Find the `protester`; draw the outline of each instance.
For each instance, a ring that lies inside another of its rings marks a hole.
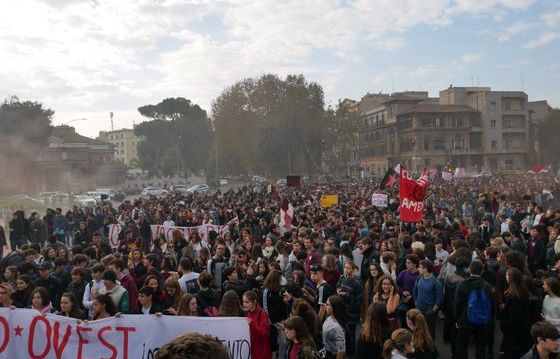
[[[256,359],[267,359],[271,358],[272,352],[269,342],[270,333],[269,322],[269,318],[266,312],[262,309],[258,303],[258,295],[253,291],[247,291],[243,296],[243,307],[246,312],[246,316],[249,321],[249,325],[251,341],[251,358]]]
[[[61,297],[60,304],[61,308],[60,315],[72,318],[81,320],[86,319],[85,314],[80,308],[80,304],[77,300],[75,295],[71,292],[65,292]]]
[[[155,359],[175,359],[186,358],[209,359],[231,359],[230,354],[227,349],[219,339],[211,336],[197,333],[185,333],[158,349]]]
[[[315,344],[312,335],[308,330],[304,320],[298,316],[292,316],[284,322],[283,326],[285,331],[286,337],[289,342],[286,352],[287,352],[286,359],[315,359],[319,356],[315,348]]]
[[[374,303],[368,308],[363,328],[362,333],[358,340],[355,358],[358,359],[364,359],[368,358],[373,359],[379,359],[383,358],[382,352],[385,341],[391,337],[392,327],[388,318],[386,305],[382,303]]]
[[[383,348],[383,357],[386,359],[405,359],[409,354],[414,352],[414,348],[413,337],[412,333],[406,329],[397,329],[392,333],[391,338],[386,341]]]
[[[347,317],[346,308],[341,297],[336,295],[333,295],[328,298],[326,305],[326,313],[328,316],[324,322],[322,327],[324,351],[327,359],[344,359],[346,350],[346,341],[345,328],[347,328]]]

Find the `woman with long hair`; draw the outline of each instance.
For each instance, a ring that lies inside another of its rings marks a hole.
[[[376,284],[379,279],[383,274],[381,267],[376,262],[372,262],[369,266],[367,275],[367,279],[364,288],[362,304],[362,312],[361,316],[362,320],[365,319],[366,313],[371,303],[373,303],[373,299],[375,292]]]
[[[410,309],[406,314],[406,319],[407,327],[412,331],[413,337],[413,342],[415,350],[414,353],[410,353],[408,356],[409,359],[438,359],[438,354],[437,349],[434,341],[431,336],[424,316],[420,310],[416,309]]]
[[[312,335],[317,343],[321,339],[317,336],[319,335],[318,326],[317,315],[312,306],[305,299],[299,298],[294,301],[292,308],[292,315],[301,317],[304,321],[306,325],[307,329]]]
[[[328,316],[322,326],[323,343],[326,356],[327,359],[344,359],[346,350],[345,332],[347,325],[347,318],[346,307],[342,298],[336,294],[328,298],[326,305],[326,312]]]
[[[560,281],[556,278],[546,278],[543,283],[543,288],[546,295],[543,302],[543,315],[544,319],[554,325],[558,329],[560,330]]]
[[[219,307],[218,316],[225,317],[243,317],[244,315],[240,302],[238,294],[233,290],[228,290],[223,296]]]
[[[250,337],[252,345],[251,346],[251,359],[270,359],[272,355],[272,350],[269,343],[270,331],[268,314],[261,308],[258,302],[258,296],[254,291],[250,290],[243,294],[243,307],[246,313],[246,316],[249,321]]]
[[[367,310],[362,332],[358,340],[356,351],[355,359],[382,359],[383,344],[391,335],[391,325],[387,313],[386,305],[382,303],[372,303]]]
[[[147,286],[151,287],[154,291],[152,297],[152,301],[157,304],[160,308],[162,307],[165,300],[165,293],[160,289],[159,285],[159,281],[158,277],[154,274],[150,274],[145,278],[142,286]]]
[[[169,276],[171,277],[167,278],[164,284],[165,292],[165,299],[163,303],[163,311],[168,314],[176,314],[178,309],[179,303],[183,295],[178,279],[173,276]]]
[[[387,340],[384,344],[383,351],[383,358],[388,359],[406,359],[408,355],[414,351],[413,336],[409,330],[405,329],[397,329],[391,334],[391,338]]]
[[[275,324],[287,318],[287,307],[283,300],[281,292],[282,287],[281,286],[282,276],[281,271],[271,270],[264,281],[263,286],[262,298],[263,308],[268,314],[270,319],[271,324]]]
[[[97,295],[93,301],[93,310],[94,314],[92,320],[95,320],[107,318],[113,316],[118,312],[112,300],[109,295],[105,294]]]
[[[81,320],[86,319],[85,313],[81,310],[78,303],[75,295],[71,292],[66,292],[61,296],[60,303],[61,310],[59,315]]]
[[[380,302],[386,304],[388,316],[393,329],[398,329],[398,321],[396,317],[396,312],[400,303],[400,296],[397,291],[396,284],[392,277],[384,275],[377,281],[377,284],[373,300],[376,303]]]
[[[531,345],[530,327],[531,325],[528,307],[529,303],[529,292],[526,286],[522,273],[517,268],[511,267],[506,271],[506,278],[507,288],[504,293],[505,295],[505,301],[500,324],[503,335],[501,350],[504,354],[503,359],[517,359],[524,355],[530,349]]]
[[[193,294],[189,293],[185,293],[182,297],[179,303],[177,313],[178,316],[197,316],[197,310],[198,306],[196,298]]]
[[[287,355],[287,359],[315,359],[317,356],[315,345],[312,335],[308,330],[304,320],[298,316],[292,316],[285,321],[283,326],[286,334],[286,338],[289,342],[288,347],[286,351]]]

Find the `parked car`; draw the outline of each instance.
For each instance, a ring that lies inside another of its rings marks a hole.
[[[187,189],[187,193],[193,193],[191,194],[198,193],[207,193],[210,189],[210,187],[206,184],[200,184],[191,187]]]
[[[168,194],[168,191],[164,189],[162,189],[158,187],[154,187],[150,186],[151,187],[147,187],[142,191],[142,195],[153,196],[158,196],[156,197],[163,196],[164,196]]]
[[[182,184],[178,184],[176,185],[172,185],[170,188],[170,192],[176,194],[186,194],[188,189],[188,188],[186,185]]]

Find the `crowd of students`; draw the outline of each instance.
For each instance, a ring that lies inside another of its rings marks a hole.
[[[248,188],[210,194],[141,198],[116,205],[106,202],[96,208],[49,209],[46,214],[15,212],[3,243],[12,249],[1,261],[0,303],[1,307],[28,308],[84,320],[95,320],[113,316],[143,314],[186,316],[244,316],[249,321],[252,358],[419,358],[439,358],[449,345],[451,358],[467,358],[472,338],[477,359],[499,356],[507,359],[554,358],[559,348],[560,310],[560,211],[556,209],[556,183],[551,179],[525,176],[507,180],[500,178],[477,180],[432,181],[428,190],[424,220],[417,224],[403,224],[398,222],[398,201],[391,199],[388,208],[375,208],[370,201],[379,184],[372,180],[352,180],[311,183],[300,189],[256,192]],[[150,225],[192,227],[204,224],[227,225],[231,227],[221,236],[212,231],[205,236],[192,232],[187,239],[180,230],[174,230],[170,241],[164,235],[153,238]],[[112,222],[123,225],[117,249],[109,246],[107,239]],[[285,224],[280,217],[281,200],[289,200],[295,209],[291,223]],[[328,209],[320,206],[321,194],[338,193],[340,203]]]

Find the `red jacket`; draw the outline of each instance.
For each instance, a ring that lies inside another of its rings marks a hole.
[[[257,304],[256,308],[253,312],[249,312],[246,316],[250,319],[249,327],[250,331],[251,349],[251,359],[270,359],[272,356],[272,352],[269,343],[270,331],[268,314]]]

